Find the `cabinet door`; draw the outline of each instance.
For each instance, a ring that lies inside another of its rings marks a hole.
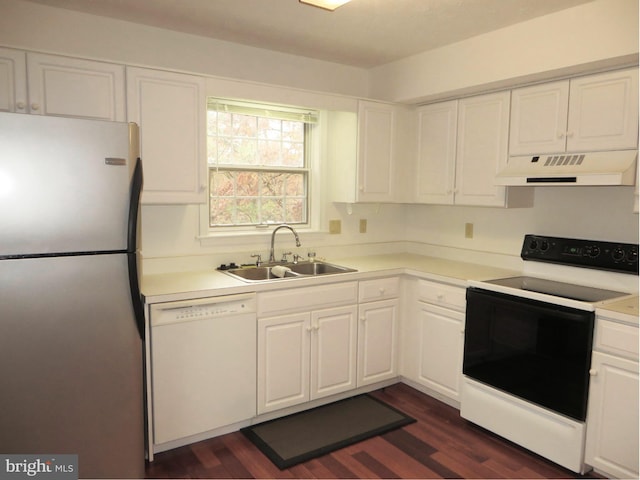
[[[361,304],[359,308],[358,347],[358,362],[357,385],[361,386],[392,378],[397,375],[397,345],[398,323],[398,298],[384,301]]]
[[[639,454],[638,403],[639,379],[637,362],[594,351],[592,359],[585,459],[586,463],[607,474],[616,478],[638,478],[639,473],[638,458]]]
[[[637,148],[638,134],[638,69],[625,70],[583,77],[571,81],[571,89],[567,138],[567,151],[605,150],[614,149]]]
[[[140,68],[127,68],[127,103],[129,119],[140,125],[141,156],[144,170],[144,188],[142,194],[142,203],[203,203],[206,198],[206,101],[204,77]]]
[[[393,155],[395,139],[396,117],[394,106],[375,102],[359,101],[358,122],[358,173],[357,200],[363,202],[392,201],[394,197],[394,184],[395,180],[393,162]]]
[[[66,116],[100,120],[119,121],[126,121],[124,67],[120,65],[60,56],[31,53],[27,53],[28,90],[29,94],[29,113],[34,114]]]
[[[310,374],[311,386],[310,399],[319,398],[356,388],[356,346],[357,338],[356,331],[357,325],[356,320],[357,306],[349,306],[312,312],[311,319],[311,370]]]
[[[455,175],[457,113],[458,101],[451,101],[422,107],[417,111],[418,133],[418,146],[416,175],[414,179],[415,201],[421,203],[444,204],[452,204]]]
[[[258,376],[257,380],[258,398],[257,412],[259,414],[302,403],[310,399],[309,390],[310,320],[310,313],[300,313],[291,315],[262,319],[258,320]]]
[[[25,52],[6,48],[0,48],[0,111],[7,112],[16,112],[21,113],[26,112],[27,104],[26,58]]]
[[[456,204],[488,206],[505,206],[506,188],[494,185],[494,177],[507,161],[510,92],[501,92],[496,94],[485,95],[459,100],[457,149],[456,156],[456,187],[454,194]]]
[[[568,112],[569,92],[569,81],[559,81],[512,90],[509,153],[513,155],[538,154],[564,152],[565,148]]]
[[[459,396],[462,373],[462,366],[464,335],[464,313],[441,308],[428,304],[420,302],[418,311],[419,333],[419,361],[418,382],[454,400],[459,401]]]

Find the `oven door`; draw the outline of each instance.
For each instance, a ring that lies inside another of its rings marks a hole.
[[[464,375],[512,395],[580,421],[585,421],[594,323],[594,312],[576,309],[471,287],[467,291],[467,301],[463,369]]]

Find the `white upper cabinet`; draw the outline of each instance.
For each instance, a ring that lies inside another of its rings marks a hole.
[[[420,203],[453,204],[454,200],[453,194],[455,177],[456,142],[458,101],[450,101],[421,107],[417,111],[418,134],[417,153],[418,158],[414,179],[416,196],[415,200]]]
[[[568,112],[567,108],[569,96],[569,81],[561,81],[519,89],[512,91],[510,142],[510,155],[516,155],[534,153],[539,154],[565,151]]]
[[[395,138],[396,118],[395,106],[362,100],[359,105],[358,120],[358,133],[357,200],[363,202],[381,202],[394,200],[394,163],[393,158]]]
[[[113,121],[126,121],[124,67],[116,64],[52,55],[41,54],[2,48],[0,52],[0,110],[12,112],[73,117]]]
[[[510,91],[477,96],[420,107],[417,111],[418,133],[418,148],[414,182],[414,202],[425,203],[488,206],[529,206],[531,202],[530,190],[520,189],[518,197],[504,187],[494,185],[494,176],[507,163]]]
[[[506,187],[493,185],[495,176],[506,164],[508,156],[508,139],[510,92],[499,93],[467,98],[459,101],[458,120],[458,132],[456,152],[456,181],[455,200],[456,204],[492,206],[506,206]]]
[[[405,172],[402,167],[406,154],[407,142],[402,140],[411,129],[409,112],[406,106],[360,100],[358,104],[358,112],[357,117],[351,112],[331,112],[328,119],[328,156],[331,167],[330,200],[336,202],[352,203],[363,202],[382,202],[389,203],[405,201],[406,189],[403,184]]]
[[[140,145],[144,174],[144,184],[141,202],[148,204],[174,204],[201,203],[206,200],[206,98],[204,77],[142,68],[127,67],[127,107],[129,120],[140,124]]]
[[[637,148],[638,134],[638,70],[634,68],[544,84],[513,90],[511,116],[510,155],[518,155],[608,150]]]
[[[7,112],[25,112],[28,100],[27,93],[26,68],[26,55],[22,51],[4,48],[0,48],[0,111]]]

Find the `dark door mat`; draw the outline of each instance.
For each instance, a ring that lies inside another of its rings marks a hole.
[[[249,439],[280,469],[285,469],[294,465],[417,421],[398,410],[367,394],[364,394],[309,410],[241,429],[242,433]]]

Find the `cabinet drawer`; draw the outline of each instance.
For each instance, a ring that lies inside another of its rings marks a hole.
[[[399,295],[399,277],[388,277],[390,278],[385,278],[366,281],[361,281],[359,284],[359,288],[358,299],[360,303],[398,297]]]
[[[424,280],[420,280],[418,284],[418,300],[460,311],[464,311],[466,307],[466,289],[462,287],[458,287],[437,282]]]
[[[258,316],[263,317],[298,311],[310,311],[315,309],[332,307],[351,304],[356,304],[358,295],[358,282],[346,282],[335,284],[282,290],[258,294]]]
[[[596,323],[594,349],[599,351],[606,352],[637,360],[639,351],[639,341],[638,328],[636,327],[606,320],[601,319],[597,319]]]

